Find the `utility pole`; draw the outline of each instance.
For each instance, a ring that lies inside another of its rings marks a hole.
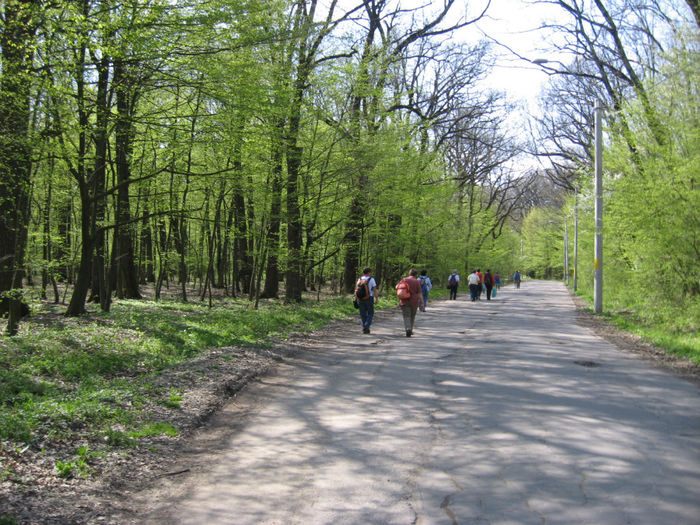
[[[595,134],[595,236],[594,249],[595,253],[594,258],[594,313],[602,313],[603,291],[603,235],[602,208],[603,204],[602,199],[602,125],[601,120],[602,105],[600,100],[596,99],[594,110]]]
[[[578,190],[575,186],[574,216],[574,266],[573,285],[573,289],[575,293],[577,291],[578,277]]]
[[[569,284],[569,247],[568,224],[568,216],[565,216],[564,221],[565,219],[564,238],[564,248],[563,252],[564,258],[564,272],[565,280],[567,287]]]

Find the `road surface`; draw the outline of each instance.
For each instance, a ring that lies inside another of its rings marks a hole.
[[[221,412],[202,433],[189,475],[168,479],[158,493],[149,494],[151,510],[139,523],[218,524],[621,524],[700,524],[700,393],[699,388],[615,347],[576,324],[574,304],[562,283],[529,281],[519,290],[504,288],[495,300],[472,303],[463,291],[457,301],[433,302],[417,319],[413,338],[405,338],[400,315],[379,315],[369,336],[360,334],[360,321],[282,366],[276,375],[263,378]]]

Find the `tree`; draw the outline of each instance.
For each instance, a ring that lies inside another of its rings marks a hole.
[[[29,201],[32,147],[29,135],[29,120],[31,103],[34,38],[43,2],[35,0],[18,0],[5,3],[0,36],[0,46],[2,53],[0,67],[0,294],[22,288],[24,256],[30,212]],[[15,333],[21,306],[21,299],[15,292],[1,299],[2,311],[10,313],[9,334]]]

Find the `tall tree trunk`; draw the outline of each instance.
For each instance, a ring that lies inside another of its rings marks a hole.
[[[66,312],[66,316],[77,316],[85,313],[85,303],[92,279],[93,255],[95,247],[96,218],[94,177],[91,181],[86,176],[85,158],[87,153],[87,132],[89,121],[89,116],[85,106],[85,88],[86,48],[84,43],[78,51],[78,60],[75,66],[74,74],[76,85],[76,92],[78,127],[78,146],[76,166],[70,168],[79,188],[81,212],[81,249],[79,266],[71,299]],[[87,14],[87,2],[83,3],[84,14]]]
[[[141,246],[140,253],[140,282],[143,284],[155,282],[154,263],[154,250],[153,235],[151,227],[150,214],[150,204],[148,200],[148,195],[146,195],[144,205],[143,216],[141,224],[140,242]]]
[[[279,291],[279,253],[280,237],[282,190],[283,154],[282,132],[284,124],[282,119],[279,119],[274,127],[271,146],[272,158],[272,172],[271,195],[269,222],[269,227],[267,231],[267,261],[265,275],[265,285],[261,297],[266,298],[277,298]]]
[[[95,218],[95,224],[100,224],[104,221],[106,214],[106,201],[105,192],[108,140],[108,121],[110,113],[108,105],[108,88],[110,59],[104,55],[97,65],[98,73],[96,104],[96,118],[94,138],[95,148],[95,162],[91,180],[92,195]],[[111,288],[110,283],[105,277],[106,254],[105,231],[101,227],[98,231],[93,225],[95,240],[95,252],[93,256],[91,289],[90,300],[99,302],[102,311],[109,311],[111,304]]]
[[[0,293],[19,288],[22,284],[24,256],[29,218],[29,197],[31,166],[31,148],[29,138],[30,99],[34,30],[34,10],[41,8],[41,1],[18,1],[4,3],[4,25],[0,34],[0,47],[2,51],[2,66],[0,70]],[[15,296],[9,301],[2,301],[2,308],[7,311],[11,303],[20,300]],[[7,332],[17,330],[12,322]]]
[[[250,234],[245,200],[242,156],[244,124],[241,118],[236,125],[233,158],[233,171],[234,177],[233,188],[232,205],[234,212],[234,225],[235,229],[234,248],[234,257],[237,280],[236,287],[244,294],[248,294],[252,275],[252,258],[249,241]]]
[[[310,65],[306,63],[300,63],[295,86],[295,94],[292,101],[289,123],[289,127],[286,146],[287,169],[286,192],[287,249],[287,267],[285,283],[285,302],[301,302],[303,287],[302,264],[302,249],[303,235],[301,212],[299,201],[299,181],[303,149],[299,144],[300,125],[304,91],[310,72]]]
[[[130,160],[132,149],[133,127],[132,123],[134,88],[125,64],[119,60],[114,63],[114,80],[116,95],[117,117],[115,128],[115,145],[117,181],[118,185],[117,192],[116,226],[114,236],[114,247],[112,255],[112,270],[116,277],[116,291],[119,298],[141,299],[138,283],[138,275],[136,269],[133,236],[133,227],[129,205],[129,192],[131,176],[130,165]]]

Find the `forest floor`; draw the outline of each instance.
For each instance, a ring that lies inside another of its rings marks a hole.
[[[164,390],[175,389],[184,393],[180,411],[167,410],[151,414],[153,419],[169,423],[181,431],[175,438],[162,436],[145,440],[137,447],[90,459],[90,476],[65,479],[57,476],[54,469],[57,459],[66,457],[67,450],[74,450],[80,443],[57,444],[55,448],[39,450],[26,449],[14,451],[2,450],[2,463],[13,472],[12,480],[0,471],[0,525],[12,524],[123,523],[134,517],[138,509],[130,508],[131,495],[166,478],[186,472],[178,460],[178,453],[206,421],[249,382],[273,370],[277,363],[310,347],[314,342],[356,325],[358,320],[353,317],[332,323],[314,333],[289,337],[271,349],[218,348],[167,371],[156,381]],[[577,308],[577,322],[623,350],[639,355],[674,374],[700,386],[700,367],[689,362],[666,354],[663,349],[644,343],[637,337],[622,331],[590,313],[586,302],[572,295]],[[377,313],[378,318],[398,315],[398,310],[394,308]]]

